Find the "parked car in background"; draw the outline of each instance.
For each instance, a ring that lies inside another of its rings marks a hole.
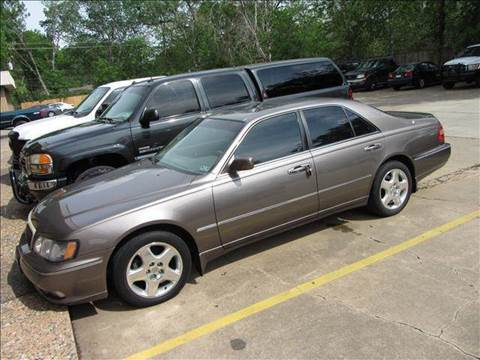
[[[62,114],[63,113],[69,110],[74,109],[74,106],[70,104],[59,102],[61,103],[54,103],[46,105],[46,107],[41,110],[42,119],[44,117],[51,117]]]
[[[388,85],[388,74],[393,71],[398,67],[393,58],[387,57],[385,58],[376,58],[367,60],[360,63],[356,69],[348,72],[345,75],[350,85],[353,89],[360,89],[373,90],[380,87]]]
[[[476,83],[476,87],[480,87],[480,44],[478,44],[469,46],[455,58],[446,62],[442,67],[442,84],[445,89],[452,89],[457,82]]]
[[[22,109],[13,111],[4,112],[0,112],[0,129],[5,129],[14,126],[18,126],[22,124],[28,123],[35,120],[41,119],[42,117],[41,111],[44,106],[40,105],[37,105],[26,109]]]
[[[443,130],[439,121],[431,114],[398,112],[385,113],[362,103],[340,99],[313,99],[275,107],[270,104],[254,105],[236,112],[228,111],[195,121],[170,144],[153,158],[143,160],[90,180],[58,190],[39,203],[28,217],[28,225],[17,248],[17,255],[21,270],[49,301],[65,304],[87,302],[106,297],[111,284],[124,301],[134,306],[149,306],[163,302],[177,295],[188,279],[195,264],[202,275],[208,262],[236,248],[292,228],[347,209],[366,206],[378,216],[391,216],[399,213],[408,203],[411,193],[416,191],[418,181],[443,165],[450,157],[450,145],[445,143]]]
[[[41,199],[50,192],[63,186],[97,176],[142,158],[152,156],[170,142],[178,133],[197,119],[220,109],[229,109],[279,98],[285,101],[300,97],[350,97],[351,93],[343,76],[331,60],[323,58],[284,61],[238,68],[222,69],[184,74],[136,83],[127,88],[102,115],[94,121],[53,133],[26,144],[18,157],[19,166],[10,171],[13,192],[19,202],[28,202]]]
[[[348,60],[346,61],[342,61],[336,62],[336,63],[339,68],[344,74],[350,71],[354,70],[360,65],[360,61],[358,60]]]
[[[93,120],[97,116],[101,114],[126,87],[137,81],[141,81],[149,78],[135,79],[114,82],[100,86],[91,92],[78,106],[74,111],[56,116],[46,118],[42,120],[17,126],[9,134],[9,144],[14,156],[14,162],[18,157],[19,153],[25,143],[29,140],[36,139],[49,133],[80,124]]]
[[[402,86],[413,86],[421,89],[428,85],[432,85],[441,83],[441,74],[440,69],[436,64],[429,62],[421,62],[417,63],[413,63],[401,65],[393,72],[389,74],[388,84],[395,90],[399,90]]]

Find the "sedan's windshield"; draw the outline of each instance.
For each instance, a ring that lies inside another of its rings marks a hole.
[[[123,121],[128,119],[133,113],[137,108],[144,97],[147,93],[150,87],[146,85],[136,85],[130,87],[125,90],[115,99],[113,104],[102,114],[102,118],[106,118],[110,119],[114,121]]]
[[[93,109],[103,97],[109,90],[111,88],[105,87],[98,87],[87,97],[85,98],[75,110],[73,114],[77,116],[84,116],[91,112]]]
[[[474,46],[476,47],[472,47],[465,49],[465,51],[458,57],[465,57],[476,56],[480,56],[480,46]]]
[[[157,154],[155,159],[159,165],[176,169],[180,171],[197,174],[204,174],[208,172],[215,166],[244,125],[244,123],[238,121],[215,119],[209,118],[204,120],[198,120],[192,124],[179,134],[176,139],[163,150]]]
[[[362,70],[374,68],[379,66],[380,64],[381,63],[377,60],[370,60],[363,62],[358,65],[357,70]]]

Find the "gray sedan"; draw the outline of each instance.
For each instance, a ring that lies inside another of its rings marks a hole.
[[[233,249],[334,213],[365,205],[378,216],[391,216],[400,212],[406,205],[412,192],[416,191],[418,181],[446,163],[450,155],[450,145],[445,142],[442,125],[433,115],[422,113],[383,112],[359,102],[336,99],[320,99],[293,103],[276,107],[266,104],[200,119],[187,128],[169,145],[154,157],[127,166],[93,179],[57,190],[39,203],[29,216],[28,224],[17,249],[18,261],[23,272],[44,296],[56,303],[79,303],[107,297],[109,287],[114,287],[122,299],[135,306],[148,306],[168,300],[182,289],[194,265],[203,274],[208,262]]]

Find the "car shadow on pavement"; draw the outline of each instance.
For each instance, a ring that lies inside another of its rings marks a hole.
[[[4,184],[5,185],[10,186],[11,182],[10,184],[10,178],[9,173],[5,173],[0,176],[0,184]]]
[[[27,220],[28,214],[33,207],[28,205],[23,205],[19,203],[12,197],[7,204],[0,207],[0,213],[2,218],[14,220],[20,219],[21,220]]]
[[[314,234],[325,229],[332,228],[337,231],[356,233],[348,224],[350,220],[359,221],[378,219],[378,217],[370,214],[364,209],[356,209],[333,215],[325,218],[299,227],[285,232],[281,234],[264,239],[236,249],[217,259],[208,264],[206,274],[212,271],[234,262],[241,260],[289,242],[294,241],[300,238]],[[108,298],[97,301],[87,304],[75,305],[70,307],[70,315],[73,320],[84,318],[97,314],[96,308],[105,311],[121,312],[126,311],[137,310],[137,309],[123,302],[117,295],[113,289],[109,289],[109,294]],[[201,275],[194,267],[188,283],[193,284],[197,283],[196,279]],[[340,250],[339,246],[336,250]]]

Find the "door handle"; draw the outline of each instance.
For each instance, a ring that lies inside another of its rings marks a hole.
[[[288,174],[290,175],[295,174],[302,172],[305,172],[307,176],[310,176],[312,173],[310,165],[306,164],[305,165],[301,165],[295,166],[295,167],[288,170]]]
[[[378,144],[372,144],[365,147],[364,148],[365,151],[370,151],[379,149],[383,146],[382,145],[377,143]]]

